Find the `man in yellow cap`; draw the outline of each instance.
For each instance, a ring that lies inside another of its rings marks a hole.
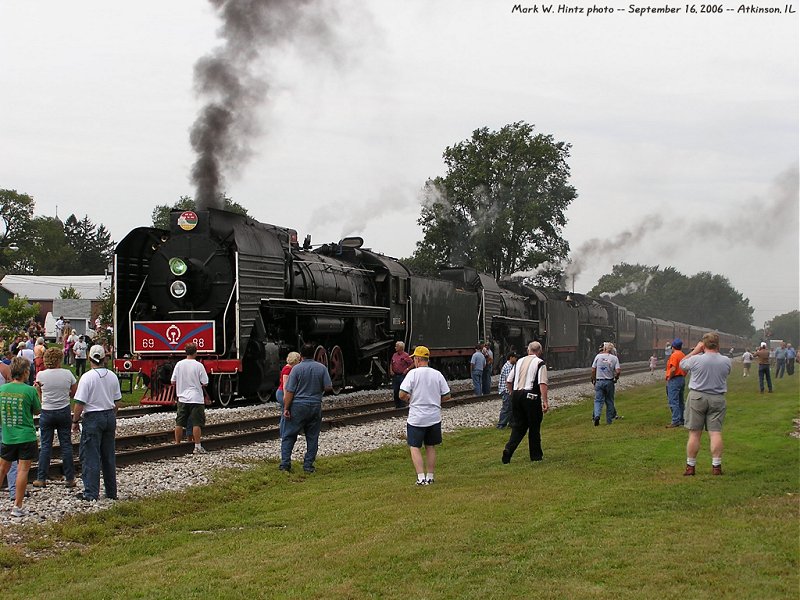
[[[417,485],[429,485],[434,483],[434,474],[436,458],[436,446],[442,442],[441,421],[441,402],[450,398],[450,389],[443,375],[437,370],[429,367],[430,351],[426,346],[417,346],[412,355],[415,367],[405,377],[400,387],[400,399],[410,404],[407,422],[407,440],[413,464],[417,474]],[[421,449],[424,442],[426,454],[424,462]],[[427,462],[427,473],[425,468]]]

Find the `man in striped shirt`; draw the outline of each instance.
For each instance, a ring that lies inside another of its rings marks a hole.
[[[502,403],[497,428],[502,430],[510,424],[512,412],[511,403],[511,395],[507,386],[507,379],[517,361],[517,356],[515,352],[510,352],[507,356],[507,360],[501,370],[498,385],[498,391],[502,399]]]

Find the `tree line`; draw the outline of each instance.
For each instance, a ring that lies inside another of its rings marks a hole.
[[[30,195],[9,189],[0,189],[0,269],[3,273],[33,275],[84,275],[104,273],[113,256],[114,243],[109,232],[103,224],[96,224],[86,215],[80,218],[71,213],[64,222],[55,217],[33,215],[35,203]]]
[[[748,299],[732,287],[727,277],[703,271],[692,276],[686,276],[672,267],[662,269],[657,266],[621,263],[613,266],[611,274],[603,275],[588,294],[597,298],[602,296],[631,310],[636,314],[709,327],[737,335],[752,336],[755,332],[752,322],[753,310]]]

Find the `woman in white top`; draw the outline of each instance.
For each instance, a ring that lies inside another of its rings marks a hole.
[[[37,478],[33,483],[33,487],[45,487],[49,470],[54,431],[58,433],[59,445],[61,452],[63,473],[67,481],[67,487],[75,487],[75,480],[71,434],[71,417],[70,398],[76,393],[77,381],[70,371],[61,367],[63,353],[57,348],[48,348],[44,354],[44,370],[37,373],[35,385],[40,397],[42,408],[39,421],[41,445],[37,469]]]

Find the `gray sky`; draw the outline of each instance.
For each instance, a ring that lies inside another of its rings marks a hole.
[[[257,70],[268,84],[268,97],[254,115],[264,133],[251,143],[252,157],[226,178],[225,191],[258,219],[312,234],[314,243],[334,241],[347,234],[362,234],[368,246],[392,256],[409,256],[419,238],[419,191],[427,178],[444,174],[443,148],[468,138],[474,129],[524,121],[572,146],[572,182],[580,195],[570,208],[565,235],[583,268],[574,281],[576,291],[588,291],[613,264],[623,261],[674,267],[688,276],[703,270],[725,275],[756,309],[754,325],[798,306],[798,14],[628,14],[628,4],[608,4],[614,14],[513,14],[515,2],[496,0],[340,0],[335,15],[318,3],[332,34],[319,44],[299,37],[266,52]],[[87,215],[108,227],[117,242],[134,226],[150,225],[152,208],[195,193],[188,175],[195,158],[188,132],[202,105],[192,86],[194,63],[219,45],[219,20],[209,4],[198,0],[115,2],[2,1],[0,13],[0,186],[33,195],[39,215]],[[784,8],[783,0],[758,5]]]

